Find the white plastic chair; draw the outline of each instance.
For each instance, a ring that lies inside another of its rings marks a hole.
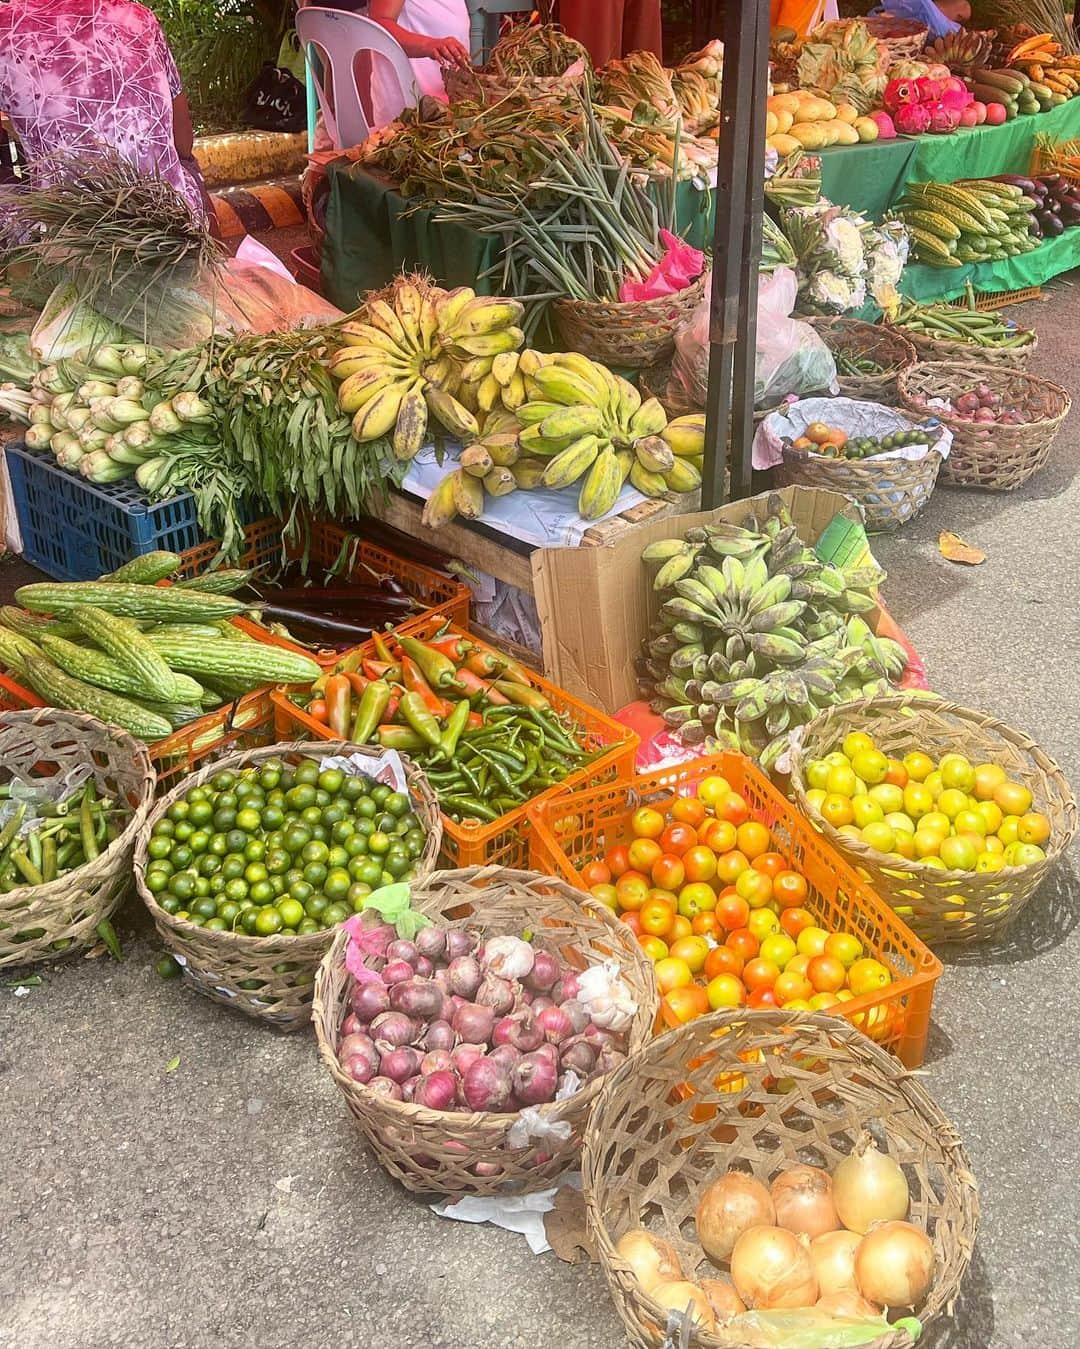
[[[400,110],[415,104],[415,77],[411,64],[399,43],[380,25],[360,15],[332,8],[302,7],[296,15],[296,29],[306,55],[310,76],[315,88],[327,132],[338,149],[353,147],[365,141],[372,130],[361,99],[356,77],[356,56],[362,52],[371,52],[389,62],[400,86],[402,101]],[[317,70],[310,50],[316,48],[322,63],[322,70]],[[328,67],[331,74],[332,93],[328,93],[325,74]]]

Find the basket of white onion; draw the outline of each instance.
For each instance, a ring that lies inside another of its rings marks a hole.
[[[602,905],[560,880],[528,872],[489,867],[437,872],[410,886],[410,911],[431,921],[408,937],[372,913],[341,929],[317,974],[313,1012],[320,1053],[367,1141],[386,1170],[410,1190],[425,1193],[486,1195],[508,1190],[541,1191],[578,1166],[588,1112],[607,1076],[651,1035],[658,1007],[652,964],[630,930]]]
[[[612,1075],[593,1111],[584,1146],[583,1179],[589,1225],[615,1305],[634,1346],[673,1343],[732,1349],[815,1349],[819,1346],[907,1349],[929,1320],[952,1304],[971,1256],[978,1222],[977,1189],[961,1141],[939,1107],[902,1065],[847,1022],[823,1014],[735,1010],[699,1018],[654,1040]]]

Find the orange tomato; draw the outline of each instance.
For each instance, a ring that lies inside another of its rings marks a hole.
[[[798,436],[792,443],[792,447],[797,450],[810,450],[814,448],[815,443],[805,436]]]
[[[679,796],[672,802],[669,810],[672,820],[688,824],[697,829],[706,817],[706,806],[694,796]]]
[[[747,928],[741,928],[729,933],[725,944],[731,949],[748,961],[756,957],[760,948],[760,943],[757,937]]]
[[[811,913],[806,908],[796,907],[783,909],[780,916],[781,929],[789,935],[796,939],[801,931],[808,927],[813,926],[815,921]]]
[[[848,972],[848,984],[853,994],[857,997],[876,991],[890,984],[892,980],[891,972],[885,965],[875,959],[861,959],[854,962]]]
[[[669,954],[669,948],[667,944],[660,936],[642,933],[638,938],[638,943],[653,962],[659,961]]]
[[[729,1007],[741,1006],[745,998],[746,990],[740,979],[731,973],[720,973],[711,979],[705,989],[708,1005],[713,1010]]]
[[[846,983],[847,971],[841,961],[834,956],[827,953],[811,958],[807,970],[807,977],[812,985],[814,992],[835,993]]]
[[[820,813],[823,819],[835,828],[852,823],[854,814],[850,798],[836,793],[827,794],[821,804]]]
[[[670,947],[670,954],[674,957],[684,960],[693,973],[698,973],[702,971],[710,948],[703,937],[689,935],[680,938],[672,943]]]
[[[691,882],[707,882],[716,875],[717,859],[710,847],[695,845],[688,850],[682,857],[687,879]]]
[[[617,879],[630,869],[627,846],[620,844],[608,850],[603,859],[613,878]]]
[[[691,921],[691,929],[694,934],[703,936],[709,935],[718,940],[723,929],[714,911],[701,911],[695,915]]]
[[[716,903],[716,896],[711,886],[701,880],[686,885],[679,891],[678,906],[678,913],[690,921],[700,912],[714,910]]]
[[[728,821],[738,826],[747,820],[749,816],[749,806],[741,794],[731,791],[727,796],[718,801],[714,809],[718,819]]]
[[[692,935],[692,927],[689,919],[677,913],[672,922],[668,940],[673,941]]]
[[[805,977],[812,957],[804,954],[797,954],[790,959],[785,967],[785,971],[789,971],[797,973]]]
[[[1021,817],[1017,829],[1017,839],[1022,843],[1043,846],[1049,840],[1051,829],[1050,821],[1042,812],[1029,812]]]
[[[692,826],[682,823],[674,823],[666,826],[660,837],[659,841],[665,853],[681,858],[688,850],[697,844],[697,832]]]
[[[657,887],[653,887],[649,891],[647,898],[664,900],[670,903],[673,909],[676,907],[677,899],[675,892]]]
[[[698,830],[699,842],[710,848],[717,854],[728,853],[736,847],[737,838],[735,825],[726,820],[712,819],[707,819]]]
[[[642,933],[639,915],[636,911],[624,911],[619,915],[622,920],[631,930],[636,936],[647,935]]]
[[[749,868],[749,861],[741,851],[737,850],[728,852],[717,857],[716,880],[725,886],[734,884],[738,876]]]
[[[809,981],[800,973],[785,970],[778,977],[773,986],[773,990],[781,1007],[795,1000],[806,1000],[810,998],[814,991]]]
[[[826,939],[820,951],[813,954],[826,954],[836,959],[846,968],[850,968],[854,962],[862,956],[863,947],[859,939],[852,934],[844,932],[830,934]]]
[[[609,867],[600,859],[587,864],[582,869],[581,874],[582,882],[587,889],[591,889],[594,885],[609,884],[612,878]]]
[[[1006,817],[1014,815],[1022,817],[1031,811],[1032,801],[1032,793],[1027,787],[1012,781],[1007,780],[996,787],[993,797],[994,802],[1001,810]]]
[[[617,911],[619,906],[617,891],[613,885],[607,884],[597,884],[590,887],[590,892],[593,897],[610,909]]]
[[[887,761],[887,768],[884,780],[885,783],[903,788],[907,785],[909,778],[908,772],[901,761],[890,757]]]
[[[646,900],[650,886],[647,877],[635,871],[625,871],[619,878],[616,887],[619,902],[624,909],[631,910],[639,910]]]
[[[773,878],[773,895],[782,909],[804,907],[808,894],[808,886],[804,877],[792,870],[784,870]]]
[[[693,982],[693,975],[685,961],[680,959],[668,956],[655,963],[654,972],[658,987],[662,993],[667,994],[673,989],[687,986]]]
[[[838,448],[842,448],[847,443],[848,437],[846,433],[840,428],[832,428],[825,443]]]
[[[811,443],[820,445],[828,442],[833,431],[828,424],[819,421],[810,423],[805,429],[804,435]]]
[[[724,891],[718,898],[715,911],[720,922],[726,930],[731,931],[745,927],[749,917],[750,909],[746,900],[733,889]]]
[[[685,1023],[709,1011],[710,1006],[706,990],[696,985],[674,987],[665,997],[664,1004],[667,1009],[678,1022]]]
[[[663,854],[654,864],[651,870],[651,878],[654,886],[677,893],[685,881],[685,869],[681,859],[677,856],[669,854]]]
[[[704,970],[705,977],[710,980],[722,974],[740,976],[745,963],[744,958],[725,945],[715,947],[710,949],[705,959]]]
[[[752,992],[760,988],[773,988],[781,972],[777,964],[759,957],[755,957],[744,966],[742,977],[743,982],[747,989]]]
[[[751,864],[753,869],[773,878],[788,869],[788,864],[785,858],[778,852],[767,851],[754,858]]]
[[[647,898],[638,911],[643,932],[658,937],[665,937],[670,930],[675,913],[674,907],[665,900]]]
[[[747,1007],[756,1010],[779,1006],[774,990],[770,987],[761,987],[748,994],[746,1001]]]
[[[665,826],[664,816],[661,812],[649,807],[642,807],[635,811],[631,818],[631,830],[636,838],[642,838],[655,839],[659,837]]]
[[[632,869],[647,875],[651,872],[652,867],[662,854],[662,849],[656,841],[650,838],[636,838],[628,847],[628,859]]]
[[[737,837],[738,847],[748,859],[752,860],[769,851],[771,840],[770,832],[765,826],[756,821],[748,820],[737,827]]]
[[[740,874],[735,883],[736,893],[745,900],[751,909],[760,909],[766,907],[772,898],[773,890],[773,883],[768,876],[748,868]]]

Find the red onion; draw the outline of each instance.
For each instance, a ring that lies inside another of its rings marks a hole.
[[[475,1061],[484,1056],[483,1049],[476,1045],[463,1043],[457,1045],[451,1052],[451,1058],[454,1069],[462,1076]]]
[[[446,1111],[452,1109],[456,1102],[457,1090],[457,1079],[451,1071],[439,1070],[424,1074],[416,1087],[413,1100],[418,1104],[433,1110]]]
[[[598,1050],[605,1045],[612,1044],[615,1038],[613,1033],[590,1022],[586,1027],[583,1033],[588,1042],[595,1046]]]
[[[545,1039],[550,1043],[557,1044],[574,1034],[574,1028],[571,1018],[562,1007],[551,1006],[542,1010],[537,1016],[537,1023],[543,1031]]]
[[[466,1003],[455,1010],[452,1022],[453,1029],[463,1042],[481,1045],[489,1043],[494,1027],[494,1011],[489,1007],[471,1003]]]
[[[548,1056],[534,1053],[526,1055],[515,1065],[512,1074],[512,1083],[515,1094],[522,1105],[536,1105],[552,1101],[556,1090],[558,1074]]]
[[[341,1033],[343,1037],[357,1033],[366,1033],[367,1021],[361,1021],[354,1012],[348,1012],[341,1024]]]
[[[416,958],[414,967],[418,977],[431,978],[435,972],[435,967],[431,959],[425,956],[421,955]]]
[[[416,945],[410,940],[397,938],[389,943],[386,953],[386,959],[391,961],[402,960],[413,966],[420,953]]]
[[[553,1065],[557,1067],[559,1059],[559,1050],[557,1046],[545,1041],[534,1052],[547,1056]]]
[[[522,1057],[521,1051],[509,1044],[501,1044],[491,1051],[488,1057],[503,1064],[511,1069]]]
[[[354,1053],[362,1053],[374,1048],[373,1040],[366,1032],[360,1031],[344,1036],[339,1043],[338,1049],[339,1057],[342,1061]]]
[[[402,1089],[400,1085],[389,1078],[381,1075],[371,1079],[367,1084],[369,1090],[379,1095],[396,1100],[402,1100]]]
[[[445,994],[450,995],[452,991],[450,986],[448,969],[445,967],[437,968],[432,977],[434,983],[443,990]]]
[[[458,956],[450,962],[447,968],[449,983],[452,994],[471,1000],[475,995],[481,984],[483,975],[478,961],[471,956]]]
[[[573,1025],[575,1034],[582,1034],[591,1023],[588,1011],[578,1000],[569,999],[562,1004],[562,1008],[570,1018]]]
[[[551,995],[556,1004],[560,1005],[569,1000],[575,999],[579,996],[580,988],[578,972],[566,969],[553,987]]]
[[[418,1074],[402,1084],[402,1100],[406,1102],[413,1102],[416,1089],[422,1079]]]
[[[543,1041],[543,1032],[537,1024],[536,1020],[529,1010],[522,1009],[498,1021],[494,1028],[492,1040],[494,1045],[509,1044],[524,1053],[534,1051]]]
[[[381,972],[381,977],[385,985],[391,985],[413,978],[415,972],[411,964],[403,960],[392,960],[385,964]]]
[[[584,1040],[579,1039],[570,1043],[563,1048],[560,1058],[560,1064],[563,1069],[573,1069],[581,1078],[587,1078],[594,1070],[597,1056],[595,1052]]]
[[[365,948],[371,956],[378,958],[385,958],[388,945],[396,936],[396,931],[393,925],[384,923],[376,917],[376,921],[372,923],[361,921],[364,927],[364,938]],[[375,911],[371,910],[368,914],[375,916]]]
[[[537,1014],[546,1009],[557,1005],[551,997],[545,994],[537,994],[533,996],[532,1005],[532,1010]]]
[[[453,1061],[448,1050],[439,1049],[429,1051],[423,1055],[420,1072],[426,1075],[434,1072],[453,1069]]]
[[[373,1045],[370,1052],[356,1052],[342,1059],[342,1066],[345,1072],[355,1081],[362,1084],[370,1082],[376,1075],[379,1065],[377,1052]]]
[[[383,1052],[381,1060],[381,1074],[397,1082],[402,1083],[419,1073],[421,1057],[417,1050],[408,1045]]]
[[[423,1022],[441,1018],[444,998],[442,991],[429,981],[414,977],[393,985],[390,991],[390,1003],[393,1010],[400,1011]]]
[[[531,990],[523,986],[518,996],[519,1004],[530,1006],[533,1002],[535,995]]]
[[[366,983],[354,987],[351,994],[350,1003],[352,1010],[361,1022],[369,1022],[381,1013],[389,1009],[389,994],[385,985],[377,983]]]
[[[501,1169],[497,1164],[479,1161],[472,1165],[470,1169],[472,1173],[479,1177],[491,1177],[499,1174]]]
[[[595,1071],[599,1074],[607,1074],[622,1064],[626,1058],[626,1054],[610,1045],[604,1045],[600,1050],[596,1060]]]
[[[540,950],[535,952],[533,967],[525,981],[528,987],[539,993],[548,993],[553,987],[561,974],[561,965],[557,958],[547,951]]]
[[[416,935],[415,942],[417,949],[423,957],[436,961],[444,959],[447,949],[447,933],[445,929],[435,926],[422,928]]]
[[[370,1032],[373,1039],[386,1043],[393,1047],[410,1044],[419,1034],[419,1025],[405,1014],[397,1011],[388,1011],[377,1016],[370,1025]]]
[[[509,1102],[512,1090],[510,1072],[504,1065],[487,1057],[478,1060],[468,1069],[463,1080],[463,1095],[466,1103],[473,1111],[498,1112],[504,1110]]]
[[[457,929],[448,929],[446,935],[446,953],[448,960],[452,963],[454,959],[469,955],[474,951],[476,944],[476,938],[465,930]]]
[[[505,1015],[513,1009],[515,1001],[514,985],[509,981],[489,973],[484,978],[475,996],[475,1000],[478,1004],[491,1007],[497,1016]]]
[[[430,1023],[424,1035],[422,1043],[423,1047],[426,1051],[441,1050],[452,1050],[456,1041],[455,1031],[447,1020],[437,1020]]]

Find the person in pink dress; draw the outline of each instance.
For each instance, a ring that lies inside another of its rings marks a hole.
[[[10,0],[0,4],[0,108],[11,122],[30,168],[58,154],[89,158],[103,149],[117,153],[136,168],[170,182],[198,217],[214,216],[193,152],[193,128],[178,72],[157,17],[133,0]]]

